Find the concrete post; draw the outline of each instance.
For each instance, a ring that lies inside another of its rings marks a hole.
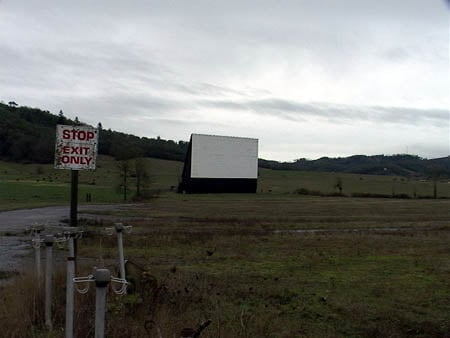
[[[74,235],[70,233],[69,242],[69,255],[67,258],[67,264],[66,287],[66,312],[65,335],[66,338],[72,338],[74,330],[73,327],[74,302],[74,284],[73,280],[75,276],[75,268],[74,245]]]
[[[111,279],[111,275],[110,270],[106,269],[96,269],[93,274],[96,285],[96,303],[95,326],[95,338],[104,338],[105,319],[106,305],[106,296],[107,286]]]
[[[45,286],[45,324],[49,330],[52,330],[51,307],[52,297],[52,278],[53,270],[52,272],[53,264],[53,255],[52,251],[54,240],[54,235],[46,235],[44,240],[46,247],[46,263]]]
[[[124,227],[122,223],[116,223],[115,226],[116,231],[118,240],[119,263],[120,278],[122,279],[126,279],[125,272],[125,263],[124,259],[123,242],[123,233]]]

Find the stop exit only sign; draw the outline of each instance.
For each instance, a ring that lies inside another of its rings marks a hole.
[[[84,126],[57,125],[56,130],[55,164],[55,169],[70,169],[74,170],[91,169],[95,169],[96,165],[98,138],[98,129],[92,127]]]

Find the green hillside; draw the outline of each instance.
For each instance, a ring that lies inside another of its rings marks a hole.
[[[12,106],[0,103],[0,160],[11,161],[25,163],[52,163],[54,156],[55,130],[56,124],[82,124],[77,118],[71,119],[65,117],[62,111],[57,115],[39,109],[22,106]],[[372,156],[356,155],[344,158],[331,158],[325,157],[315,160],[299,159],[293,162],[282,162],[260,159],[258,164],[262,168],[277,170],[294,170],[299,171],[353,173],[362,174],[434,179],[450,178],[450,157],[434,159],[425,159],[412,155],[395,155],[391,156],[381,155]],[[99,154],[111,156],[119,160],[141,157],[148,157],[179,161],[184,161],[188,145],[187,141],[164,140],[160,138],[139,137],[103,128],[99,122],[100,135],[99,140]]]
[[[344,158],[331,158],[325,157],[315,160],[299,159],[293,162],[281,162],[262,160],[259,161],[259,166],[277,170],[292,170],[313,171],[330,172],[353,173],[375,175],[398,175],[408,177],[450,177],[450,157],[427,160],[414,155],[399,154],[390,156],[382,155],[367,156],[363,155],[356,155]]]

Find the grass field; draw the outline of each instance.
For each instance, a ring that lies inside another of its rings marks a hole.
[[[302,172],[294,171],[279,171],[260,169],[260,175],[258,185],[258,190],[263,192],[282,193],[289,193],[299,188],[305,188],[309,190],[325,193],[333,193],[337,192],[335,186],[337,179],[340,178],[343,186],[343,194],[349,195],[357,193],[367,193],[385,195],[396,195],[405,194],[412,198],[414,197],[432,197],[434,193],[434,184],[431,180],[417,179],[409,179],[404,177],[349,174],[335,173]],[[440,180],[437,184],[438,197],[450,197],[450,187],[449,180]]]
[[[62,205],[70,203],[70,170],[55,170],[52,165],[26,164],[19,164],[7,162],[0,162],[0,210],[5,210],[29,207],[36,207],[50,205]],[[79,203],[86,203],[86,194],[90,193],[92,197],[92,203],[112,203],[123,202],[123,191],[120,187],[121,177],[117,162],[108,157],[99,156],[97,163],[97,169],[93,171],[79,171]],[[178,162],[153,159],[146,159],[147,167],[150,174],[149,187],[154,190],[170,190],[171,186],[177,186],[182,164]],[[133,196],[135,189],[135,178],[129,177],[129,184],[128,201]]]
[[[383,195],[387,197],[394,195],[398,196],[421,197],[430,198],[434,196],[434,182],[420,179],[409,179],[401,177],[330,173],[301,172],[297,171],[276,171],[264,169],[259,169],[258,193],[277,195],[293,193],[301,188],[309,193],[331,194],[337,192],[335,185],[340,178],[343,188],[342,193],[348,196],[355,194],[372,194]],[[49,205],[63,205],[69,203],[70,185],[70,172],[66,170],[55,170],[52,165],[20,164],[0,161],[0,210]],[[93,171],[80,171],[79,202],[86,203],[86,194],[90,193],[92,197],[92,203],[113,203],[123,201],[123,193],[120,187],[121,179],[118,163],[109,157],[99,156],[97,170]],[[147,189],[154,191],[168,191],[176,189],[182,170],[182,162],[153,159],[145,159],[149,178]],[[450,183],[446,180],[440,180],[436,185],[438,198],[450,198]],[[135,192],[135,177],[129,177],[129,185],[128,200],[132,199]]]
[[[222,195],[181,195],[165,193],[147,203],[130,205],[106,214],[116,216],[134,226],[133,232],[124,236],[126,258],[130,261],[128,278],[133,284],[128,296],[108,296],[108,337],[159,337],[177,337],[183,327],[194,327],[209,318],[212,322],[201,337],[448,337],[450,332],[450,282],[450,223],[449,218],[450,200],[360,199],[353,198],[300,196],[292,194]],[[23,279],[10,295],[6,285],[0,312],[0,331],[11,332],[24,317],[27,323],[16,337],[48,337],[42,325],[42,315],[36,308],[40,301],[39,294],[30,294],[30,277]],[[93,266],[106,266],[115,271],[116,237],[104,235],[103,229],[109,222],[82,220],[86,229],[85,237],[79,242],[81,275],[89,274]],[[77,295],[78,336],[85,337],[93,330],[94,294]],[[54,308],[64,311],[63,280],[62,276],[60,290],[54,301]],[[61,337],[64,320],[60,314],[55,317],[55,330],[52,337]],[[26,306],[14,306],[17,296],[36,300]],[[315,229],[315,232],[294,232],[299,229]]]
[[[446,337],[450,332],[450,323],[447,314],[450,309],[450,262],[449,257],[450,223],[449,218],[450,200],[399,200],[259,195],[169,196],[159,198],[148,205],[137,206],[117,212],[117,216],[133,216],[137,234],[128,236],[127,257],[150,272],[159,283],[168,287],[170,294],[161,300],[157,313],[149,312],[168,338],[183,326],[209,318],[214,320],[207,337]],[[114,241],[104,242],[100,253],[92,249],[100,246],[99,238],[92,238],[85,248],[85,255],[114,258],[116,254]],[[294,229],[358,229],[358,231],[297,233],[290,231]]]
[[[258,194],[180,195],[170,191],[170,187],[176,184],[181,164],[151,159],[149,167],[153,168],[151,189],[161,189],[160,194],[147,202],[127,205],[105,213],[105,221],[80,220],[85,230],[85,236],[79,243],[79,275],[89,275],[93,266],[106,266],[115,271],[117,252],[115,236],[105,236],[103,229],[112,223],[111,216],[133,225],[133,233],[124,235],[125,255],[129,261],[128,278],[132,284],[127,296],[108,294],[107,337],[178,337],[182,328],[194,327],[208,319],[212,321],[200,337],[450,337],[450,199],[418,199],[331,197],[307,196],[293,193],[294,189],[303,188],[333,193],[336,174],[260,171]],[[60,268],[54,300],[55,330],[49,335],[43,327],[42,292],[36,289],[32,277],[26,275],[17,279],[13,285],[2,286],[0,312],[0,331],[8,337],[62,337],[64,324],[64,267]],[[399,194],[416,186],[416,194],[433,195],[433,183],[398,178],[354,175],[339,175],[343,182],[343,193],[376,191],[381,194],[391,194],[393,181]],[[108,191],[103,198],[121,199],[121,195],[108,187],[114,183],[119,174],[112,161],[106,158],[97,172],[81,174],[82,187]],[[86,295],[77,295],[77,337],[93,336],[94,291]],[[27,168],[9,166],[1,177],[15,189],[22,183],[25,192],[32,183],[40,186],[33,172],[42,171],[33,166]],[[58,171],[46,185],[49,190],[36,203],[46,204],[52,195],[67,188],[68,173]],[[437,189],[440,197],[448,196],[447,182],[440,182]],[[8,195],[3,192],[1,199],[4,207]],[[21,204],[31,203],[24,193]],[[50,176],[51,169],[44,167],[44,173]],[[87,184],[95,178],[96,185]]]

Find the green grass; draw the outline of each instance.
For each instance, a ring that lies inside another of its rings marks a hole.
[[[308,192],[326,194],[337,193],[335,186],[337,180],[341,178],[343,187],[343,194],[349,196],[356,193],[375,194],[389,196],[402,194],[411,197],[426,197],[430,198],[434,196],[434,183],[429,180],[409,179],[400,177],[329,173],[323,173],[292,171],[277,171],[265,169],[259,169],[258,193],[276,195],[293,193],[297,190],[304,189]],[[70,171],[53,169],[53,165],[21,164],[0,161],[0,210],[51,205],[63,205],[69,203],[70,185]],[[117,162],[107,156],[99,156],[96,171],[79,171],[79,203],[85,203],[87,193],[91,193],[93,203],[114,203],[123,201],[122,191],[119,187],[121,180]],[[183,164],[180,162],[146,158],[145,162],[150,176],[146,188],[152,191],[165,191],[176,190],[181,174]],[[446,180],[437,181],[437,197],[442,198],[450,198],[450,183]],[[130,176],[128,198],[132,198],[135,193],[135,178]]]
[[[430,197],[434,196],[434,184],[432,180],[418,179],[409,179],[404,177],[367,175],[335,173],[302,172],[300,171],[279,171],[264,169],[260,169],[259,174],[258,191],[262,192],[283,193],[287,193],[294,192],[295,189],[303,188],[324,193],[330,193],[337,192],[335,185],[338,178],[342,180],[344,194],[349,195],[356,193],[367,193],[388,195],[397,194],[405,194],[411,197]],[[438,197],[450,197],[450,180],[442,180],[437,183]]]
[[[0,161],[0,210],[4,210],[52,205],[62,205],[70,203],[70,179],[71,175],[69,170],[55,170],[52,165],[26,164],[20,164]],[[112,203],[123,202],[123,194],[119,186],[121,181],[117,162],[107,156],[99,156],[96,171],[79,171],[79,203],[86,203],[86,193],[92,194],[92,203]],[[170,190],[171,186],[176,187],[179,173],[182,163],[155,159],[145,159],[150,175],[149,188],[156,190]],[[132,197],[135,189],[135,179],[130,176],[128,198]]]
[[[333,197],[316,197],[287,194],[283,195],[259,194],[254,195],[250,194],[179,195],[167,193],[147,204],[138,205],[128,210],[122,209],[115,211],[93,211],[93,213],[152,219],[152,226],[158,229],[189,230],[203,230],[205,226],[212,228],[223,228],[223,226],[241,231],[250,230],[275,230],[331,228],[336,229],[376,227],[416,227],[429,228],[448,227],[450,201],[445,199],[438,200],[353,198]]]

